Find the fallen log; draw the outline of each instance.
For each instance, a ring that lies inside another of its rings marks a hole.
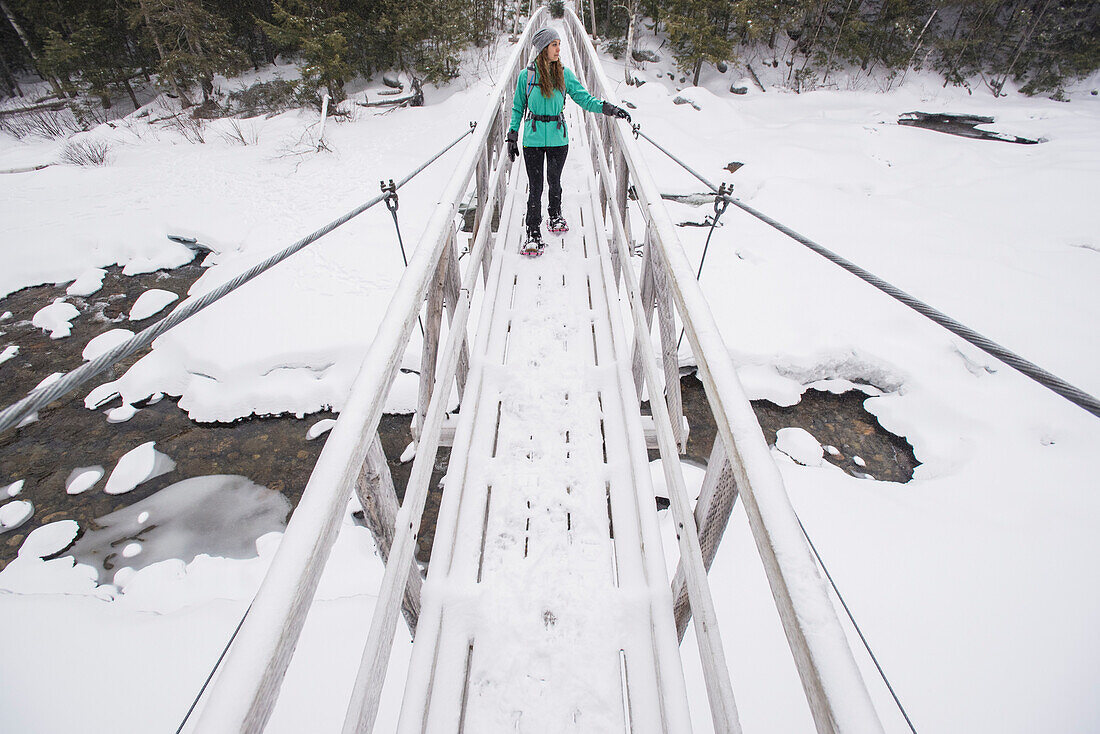
[[[752,78],[754,82],[759,88],[762,92],[766,92],[766,88],[765,88],[751,64],[746,64],[746,67]]]
[[[365,107],[378,107],[401,106],[410,105],[415,99],[417,95],[406,95],[405,97],[385,99],[373,102],[367,101],[360,101],[356,102],[357,105]]]
[[[40,164],[28,166],[0,170],[0,174],[10,174],[30,172],[41,170],[46,168],[53,164],[47,163],[45,164]]]
[[[10,108],[0,110],[0,117],[15,115],[32,112],[41,111],[54,111],[62,109],[67,105],[67,101],[63,100],[54,101],[30,106]]]

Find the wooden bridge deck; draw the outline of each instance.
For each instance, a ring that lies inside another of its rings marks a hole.
[[[515,166],[504,228],[490,272],[467,389],[452,453],[399,727],[401,732],[657,732],[690,730],[684,684],[635,388],[630,376],[630,354],[606,245],[596,230],[583,119],[570,114],[571,149],[565,172],[564,212],[573,228],[563,236],[549,236],[547,249],[538,259],[520,256],[527,177]]]

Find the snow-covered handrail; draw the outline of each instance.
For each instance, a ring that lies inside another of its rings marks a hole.
[[[679,451],[672,417],[667,400],[652,398],[651,404],[670,504],[677,530],[676,534],[685,570],[685,582],[695,618],[699,648],[714,730],[731,734],[741,730],[715,610],[703,561],[698,529],[693,520],[691,506],[678,456]],[[635,328],[636,342],[645,382],[652,397],[662,393],[662,379],[657,376],[658,363],[651,340],[640,288],[636,275],[629,264],[630,250],[623,223],[614,206],[607,217],[611,220],[613,247],[607,247],[606,258],[615,253],[619,263],[627,263],[621,270]],[[603,183],[612,180],[607,160],[597,152],[597,167]],[[589,191],[598,205],[599,193],[608,196],[609,188],[596,185]],[[601,135],[591,127],[594,150],[603,151]],[[662,341],[666,345],[671,335],[671,329],[663,328]],[[667,373],[663,377],[667,384]]]
[[[599,120],[604,143],[615,150],[601,150],[604,156],[616,155],[618,181],[601,181],[605,198],[627,225],[625,192],[627,176],[633,183],[647,228],[647,257],[666,285],[683,324],[717,427],[721,446],[745,504],[748,519],[818,732],[882,732],[882,727],[811,552],[799,528],[798,521],[721,335],[647,167],[632,137],[619,126]],[[577,17],[567,10],[565,24],[572,40],[579,74],[592,94],[608,99],[614,92]],[[631,268],[629,260],[619,257],[621,268]],[[620,252],[630,252],[620,241]]]
[[[498,160],[497,180],[506,167],[500,154],[510,94],[524,65],[530,36],[544,22],[545,10],[540,8],[520,40],[473,133],[473,140],[459,160],[389,305],[387,318],[380,326],[357,375],[343,410],[325,445],[244,624],[198,722],[198,732],[261,732],[271,714],[350,496],[378,427],[384,404],[425,299],[440,305],[441,296],[429,288],[441,286],[439,273],[446,268],[447,252],[452,251],[456,214],[476,174],[481,219],[463,287],[451,316],[451,331],[441,371],[421,408],[417,415],[432,414],[431,404],[445,400],[455,378],[459,345],[466,343],[465,318],[476,274],[487,256],[491,213],[482,206],[489,198],[489,169]],[[413,523],[415,528],[397,527],[386,573],[409,570],[408,549],[420,514],[402,511],[399,520]],[[378,598],[375,615],[395,620],[404,588],[403,575],[393,592]],[[433,372],[437,349],[426,342],[425,357],[431,359]],[[425,429],[425,444],[435,443]]]

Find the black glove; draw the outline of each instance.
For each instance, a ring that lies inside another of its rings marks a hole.
[[[603,105],[602,113],[605,115],[626,120],[627,122],[631,122],[631,115],[625,110],[605,101]]]
[[[506,136],[507,147],[510,161],[514,161],[519,154],[518,143],[518,130],[509,130]]]

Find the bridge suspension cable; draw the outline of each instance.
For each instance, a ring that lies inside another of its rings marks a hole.
[[[948,330],[1095,416],[1100,417],[1100,400],[1002,346],[830,250],[734,197],[729,196],[675,155],[641,130],[640,125],[634,124],[633,129],[634,135],[642,137],[700,181],[719,197],[723,197],[730,203],[784,234]]]
[[[377,204],[396,194],[396,190],[403,186],[474,131],[476,125],[472,122],[469,128],[434,155],[395,184],[392,189],[387,186],[381,194],[271,256],[231,280],[193,300],[189,299],[175,309],[170,314],[129,339],[50,384],[34,390],[23,399],[0,411],[0,433],[17,425],[43,407],[60,398],[128,356],[150,345],[157,337],[324,236]]]

